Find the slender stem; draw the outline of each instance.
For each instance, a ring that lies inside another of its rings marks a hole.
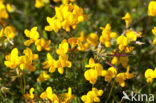
[[[25,90],[26,84],[25,73],[23,70],[23,76],[24,86],[23,90],[24,88],[24,93],[25,95]]]
[[[105,102],[106,103],[107,103],[111,95],[115,82],[115,80],[114,80],[110,91],[108,96]]]
[[[18,66],[17,70],[17,74],[19,79],[20,85],[20,87],[22,95],[24,95],[24,92],[22,80],[20,73],[20,70]]]

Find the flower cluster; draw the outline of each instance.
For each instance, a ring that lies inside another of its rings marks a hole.
[[[112,25],[108,24],[104,27],[106,28],[100,27],[102,30],[102,35],[100,37],[100,42],[106,46],[104,47],[110,47],[111,45],[110,39],[111,41],[111,39],[116,37],[117,35],[117,33],[115,32],[111,32],[111,26]]]
[[[89,103],[100,102],[100,100],[99,96],[102,96],[103,92],[103,90],[99,90],[96,88],[91,88],[93,89],[86,94],[88,95],[83,95],[81,98],[84,103]]]
[[[77,28],[78,24],[86,20],[88,17],[84,12],[84,10],[75,3],[72,3],[77,0],[52,0],[56,3],[62,1],[62,3],[59,7],[55,6],[55,16],[46,18],[49,24],[43,28],[47,31],[53,31],[59,35],[61,30],[68,35],[62,39],[60,44],[57,45],[55,50],[55,44],[52,50],[51,47],[51,40],[47,40],[42,37],[39,32],[37,26],[32,27],[31,30],[25,29],[24,34],[29,39],[25,41],[24,44],[27,48],[23,50],[23,53],[21,52],[14,46],[10,54],[6,55],[5,56],[4,64],[6,67],[17,71],[17,76],[20,82],[20,88],[23,96],[26,100],[33,102],[38,99],[42,101],[47,101],[55,103],[70,103],[73,98],[77,95],[73,89],[77,88],[72,86],[70,87],[68,86],[64,88],[69,87],[67,93],[56,91],[57,89],[51,87],[49,82],[47,85],[49,85],[44,92],[43,89],[37,91],[38,88],[34,89],[33,87],[29,89],[30,86],[25,85],[25,74],[24,74],[26,70],[31,71],[30,73],[35,72],[34,74],[41,73],[34,79],[37,81],[37,85],[41,85],[45,81],[55,82],[56,78],[59,82],[59,75],[61,78],[64,76],[69,79],[68,75],[70,72],[66,71],[65,72],[66,68],[75,68],[75,59],[74,55],[78,54],[84,53],[86,57],[89,56],[89,63],[84,62],[86,69],[82,70],[82,78],[87,79],[81,82],[89,83],[93,86],[88,91],[88,93],[81,93],[81,100],[86,103],[104,102],[100,100],[100,96],[102,96],[105,90],[98,89],[96,84],[101,77],[103,80],[103,84],[107,83],[108,85],[112,85],[110,92],[111,93],[115,82],[121,87],[126,87],[126,80],[131,79],[135,77],[134,73],[131,72],[129,64],[130,59],[129,55],[136,55],[132,52],[135,48],[135,44],[137,44],[139,39],[137,39],[141,37],[141,32],[138,32],[131,28],[132,16],[128,13],[121,19],[125,21],[125,27],[120,36],[118,33],[111,30],[112,28],[110,24],[106,24],[105,27],[99,27],[103,31],[95,32],[91,32],[87,35],[84,34],[84,31],[81,31],[80,35],[76,37],[71,31]],[[8,25],[1,19],[8,19],[9,15],[8,12],[13,12],[17,9],[13,5],[9,4],[4,5],[4,0],[0,0],[0,24],[3,26],[0,29],[0,39],[7,38],[5,39],[11,42],[17,34],[16,27]],[[155,69],[147,69],[144,74],[147,83],[151,83],[156,77],[156,66]],[[149,16],[156,16],[156,1],[150,1],[148,8],[148,12]],[[43,8],[46,4],[50,4],[50,0],[35,0],[35,8]],[[46,61],[44,57],[43,62],[39,59],[39,55],[41,55],[40,58],[41,59],[42,54],[41,50],[45,50],[46,54]],[[156,36],[156,27],[152,28],[152,33]],[[32,45],[35,45],[36,51],[32,49]],[[28,93],[25,93],[25,89],[29,88]],[[156,44],[156,38],[153,40],[153,44]],[[72,72],[74,76],[78,75],[79,71],[76,75]],[[38,97],[37,93],[42,93]],[[37,54],[32,53],[37,51]],[[53,73],[58,70],[58,73]],[[50,52],[53,50],[55,52]],[[71,82],[70,80],[66,82]],[[71,94],[72,92],[76,94]],[[41,64],[41,68],[39,67]],[[109,95],[107,99],[109,99]]]
[[[37,27],[34,27],[29,31],[27,28],[24,32],[26,36],[26,37],[30,38],[30,39],[24,42],[25,47],[26,46],[30,46],[33,42],[34,44],[34,41],[38,51],[42,51],[40,50],[45,49],[47,51],[51,50],[50,49],[49,44],[50,46],[51,40],[46,41],[45,39],[41,38],[39,38],[39,32],[37,31]]]
[[[56,52],[59,56],[59,58],[60,59],[56,60],[50,55],[50,53],[47,54],[47,61],[46,61],[43,63],[44,67],[43,66],[44,69],[49,68],[49,72],[55,72],[56,68],[58,68],[58,72],[61,74],[63,74],[64,73],[64,69],[65,67],[69,67],[70,68],[72,64],[68,59],[68,55],[67,54],[69,47],[69,45],[66,39],[64,39],[61,43],[60,45],[59,43],[59,47],[56,51]]]
[[[24,55],[20,56],[18,56],[18,50],[19,49],[15,48],[11,51],[11,53],[5,57],[6,59],[6,61],[4,63],[6,66],[12,69],[19,68],[22,70],[27,69],[31,71],[35,71],[36,69],[34,65],[33,60],[37,60],[38,58],[38,54],[33,54],[31,49],[29,48],[28,48],[23,51]]]
[[[49,17],[47,17],[47,22],[50,24],[44,28],[46,29],[44,30],[49,31],[55,30],[53,31],[58,32],[61,28],[68,32],[71,30],[71,26],[73,30],[74,29],[76,28],[78,23],[82,22],[87,19],[87,15],[83,14],[83,9],[78,6],[79,5],[73,4],[69,3],[71,4],[63,4],[58,7],[55,7],[55,12],[56,12],[55,16],[51,18]]]
[[[120,86],[124,87],[125,86],[125,82],[123,82],[127,79],[130,79],[134,77],[134,75],[130,73],[129,72],[129,66],[127,66],[127,72],[125,73],[118,73],[117,75],[117,71],[116,68],[112,67],[109,67],[108,70],[104,70],[102,65],[99,63],[95,63],[93,59],[91,57],[89,60],[89,64],[84,67],[89,68],[90,68],[89,70],[85,71],[84,75],[87,81],[88,80],[91,84],[95,84],[98,76],[102,76],[105,77],[105,81],[108,82],[109,82],[114,78],[116,79],[114,80],[120,84]]]
[[[70,103],[70,101],[73,97],[74,99],[74,95],[72,95],[72,91],[70,87],[68,89],[68,93],[61,94],[59,98],[55,93],[54,94],[51,87],[47,87],[46,92],[45,90],[42,94],[41,92],[40,98],[44,99],[48,99],[55,103]]]

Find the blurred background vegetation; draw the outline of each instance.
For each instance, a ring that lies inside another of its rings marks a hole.
[[[117,32],[119,36],[123,31],[125,27],[124,21],[121,18],[128,12],[130,13],[133,19],[130,27],[138,31],[142,32],[142,37],[137,40],[145,43],[142,45],[137,45],[133,52],[135,55],[129,57],[130,61],[129,63],[131,70],[130,70],[136,77],[130,80],[126,80],[126,87],[122,88],[117,84],[116,84],[109,101],[111,103],[115,102],[120,102],[122,95],[123,90],[135,91],[145,93],[152,93],[156,95],[156,82],[151,84],[147,86],[142,89],[143,86],[146,85],[146,81],[144,77],[144,73],[147,68],[154,68],[156,63],[156,47],[152,46],[152,41],[154,36],[150,30],[155,26],[156,22],[156,18],[147,17],[148,13],[147,7],[148,7],[149,0],[77,0],[76,4],[83,8],[85,13],[88,14],[89,18],[88,20],[78,25],[77,29],[71,31],[73,36],[77,37],[83,29],[86,35],[92,32],[97,32],[100,37],[101,31],[98,27],[104,27],[108,22],[112,27],[112,31]],[[56,34],[55,32],[47,32],[43,29],[47,24],[46,17],[48,16],[53,17],[55,14],[54,8],[51,6],[58,6],[62,3],[55,3],[51,0],[50,0],[50,4],[46,4],[43,8],[38,9],[34,7],[35,0],[5,0],[5,2],[15,5],[17,11],[9,14],[9,19],[5,21],[8,23],[6,24],[15,26],[18,33],[14,40],[15,45],[10,45],[10,44],[6,47],[0,47],[0,70],[1,68],[0,77],[0,88],[5,87],[9,88],[8,93],[7,91],[5,96],[4,93],[0,92],[0,102],[10,103],[14,103],[23,102],[23,98],[20,91],[19,82],[17,78],[12,83],[8,83],[15,78],[16,74],[15,70],[11,70],[4,65],[5,55],[9,53],[15,47],[19,48],[20,54],[25,49],[24,42],[27,39],[24,34],[24,31],[26,28],[30,30],[33,26],[37,26],[40,33],[40,36],[48,40],[49,38],[52,42],[52,49],[50,52],[55,59],[57,58],[55,51],[61,41],[65,38],[69,38],[66,32],[62,30]],[[61,75],[57,72],[50,74],[51,77],[50,80],[40,83],[36,81],[37,78],[43,69],[41,68],[43,67],[42,63],[46,60],[47,51],[38,52],[33,45],[31,47],[34,53],[39,53],[40,57],[36,64],[35,64],[37,68],[35,72],[28,72],[25,74],[26,78],[26,93],[31,87],[35,87],[35,93],[39,95],[47,88],[45,87],[51,86],[56,94],[66,91],[68,87],[71,87],[73,93],[76,97],[74,99],[72,103],[82,103],[80,97],[85,94],[90,90],[91,90],[92,86],[88,81],[84,79],[84,71],[86,71],[85,65],[88,63],[88,59],[93,56],[93,52],[76,52],[69,55],[69,60],[73,61],[72,69],[65,69],[65,74]],[[112,82],[109,83],[105,82],[103,78],[99,78],[95,85],[99,89],[106,89],[101,99],[101,103],[106,100],[112,84]],[[102,61],[100,61],[103,65],[106,70],[109,66]],[[127,71],[120,65],[118,67],[122,71]]]

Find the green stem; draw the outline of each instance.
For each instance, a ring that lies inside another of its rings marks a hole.
[[[105,102],[106,103],[107,103],[111,95],[115,82],[115,80],[114,80],[110,91],[108,96]]]

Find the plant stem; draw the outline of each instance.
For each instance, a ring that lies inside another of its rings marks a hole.
[[[111,95],[115,82],[115,80],[114,80],[110,91],[108,96],[105,102],[106,103],[107,103]]]
[[[17,70],[17,74],[19,79],[21,92],[24,97],[24,92],[22,80],[20,73],[20,70],[18,66]]]

